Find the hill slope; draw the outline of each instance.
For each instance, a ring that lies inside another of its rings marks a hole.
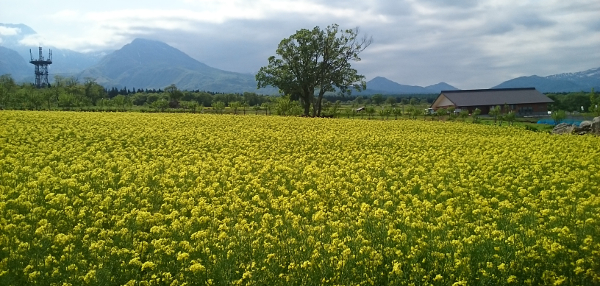
[[[600,88],[600,68],[597,68],[574,73],[567,73],[552,75],[544,77],[536,76],[537,75],[520,77],[506,81],[494,87],[495,88],[533,87],[542,92],[574,92],[583,91],[588,92],[592,88],[599,90]]]
[[[459,89],[455,87],[444,82],[440,82],[440,83],[424,87],[428,90],[432,91],[437,94],[441,93],[441,91],[446,90],[457,90]]]
[[[6,74],[10,74],[14,80],[20,80],[31,75],[33,78],[33,65],[31,65],[22,58],[16,51],[0,46],[0,75]]]
[[[441,90],[456,90],[456,88],[448,84],[443,82],[425,87],[420,86],[406,85],[400,84],[390,80],[384,77],[376,77],[371,80],[367,82],[367,90],[357,94],[375,94],[379,93],[384,94],[439,94]]]
[[[163,88],[174,83],[178,88],[186,90],[202,90],[218,92],[233,92],[256,91],[256,83],[253,75],[225,71],[210,67],[190,57],[181,51],[162,42],[144,39],[135,39],[135,40],[103,58],[98,64],[81,73],[79,77],[93,77],[100,84],[108,86],[124,86],[138,88]]]

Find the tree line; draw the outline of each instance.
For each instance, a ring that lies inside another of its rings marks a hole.
[[[267,114],[272,113],[284,115],[301,115],[305,112],[299,99],[294,100],[293,96],[268,96],[251,92],[237,93],[222,93],[196,90],[192,91],[179,90],[174,84],[161,89],[148,89],[106,88],[100,85],[90,78],[86,78],[82,83],[75,78],[69,77],[55,76],[53,81],[49,87],[42,89],[38,89],[31,83],[25,83],[17,84],[10,75],[1,75],[0,80],[0,109],[35,110],[75,110],[98,111],[123,111],[138,107],[142,110],[157,111],[187,111],[194,112],[199,111],[205,107],[210,107],[216,113],[223,113],[227,106],[233,113],[242,112],[254,112],[263,111]],[[411,95],[407,97],[375,95],[344,96],[339,94],[328,94],[322,100],[321,115],[326,116],[339,115],[341,103],[350,105],[354,108],[370,105],[389,105],[410,106],[428,104],[434,99],[420,95]]]
[[[88,78],[81,82],[72,77],[55,76],[54,80],[48,88],[38,89],[31,83],[17,84],[11,76],[7,74],[0,76],[0,109],[47,110],[61,109],[68,110],[88,109],[93,110],[124,110],[136,106],[142,106],[152,109],[163,111],[168,108],[189,108],[212,107],[215,103],[227,106],[235,102],[249,106],[259,106],[264,103],[272,101],[272,97],[251,92],[237,93],[221,93],[201,91],[181,91],[174,84],[163,89],[141,90],[129,90],[125,88],[119,89],[115,88],[107,89],[95,82],[94,79]]]
[[[555,102],[549,106],[549,110],[556,111],[577,112],[584,113],[589,112],[596,116],[600,116],[600,94],[596,94],[593,87],[589,93],[583,92],[557,93],[551,93],[545,94]]]

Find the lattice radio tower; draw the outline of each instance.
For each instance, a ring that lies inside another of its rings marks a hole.
[[[35,84],[37,88],[49,87],[48,72],[48,65],[52,64],[52,52],[53,51],[49,50],[49,55],[48,59],[44,59],[42,52],[42,47],[39,47],[39,58],[35,60],[32,55],[31,48],[30,51],[31,61],[29,62],[35,66]]]

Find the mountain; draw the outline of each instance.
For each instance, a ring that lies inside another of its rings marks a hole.
[[[448,84],[443,82],[425,87],[399,84],[384,77],[376,77],[371,80],[367,82],[367,90],[357,94],[375,94],[379,93],[384,94],[439,94],[441,90],[455,90],[458,89]]]
[[[553,80],[562,80],[571,82],[576,84],[579,86],[584,88],[584,90],[589,90],[593,88],[597,90],[600,86],[600,66],[599,68],[589,69],[589,70],[573,73],[565,73],[547,76],[546,78]]]
[[[16,51],[0,46],[0,75],[6,74],[10,74],[14,79],[21,79],[27,77],[30,73],[33,78],[33,67],[20,56]]]
[[[537,75],[520,77],[506,81],[492,88],[505,88],[528,87],[533,87],[542,92],[574,92],[583,91],[588,92],[593,88],[596,90],[600,90],[600,68],[597,68],[574,73],[565,73],[552,75],[544,77],[536,76]]]
[[[426,86],[425,89],[432,91],[434,92],[432,93],[438,94],[445,90],[457,90],[459,89],[455,87],[444,82],[442,82],[432,85]]]
[[[235,92],[256,91],[256,82],[253,75],[225,71],[210,67],[192,58],[179,50],[159,41],[144,39],[135,39],[135,40],[110,54],[106,56],[98,63],[92,67],[87,69],[80,74],[79,78],[91,77],[96,79],[97,83],[107,86],[127,87],[149,89],[162,89],[174,83],[179,89],[188,90],[202,90],[218,92]]]
[[[49,67],[49,71],[51,75],[60,74],[66,76],[74,75],[91,66],[97,63],[106,53],[102,51],[98,52],[82,53],[67,49],[61,49],[51,46],[43,46],[43,53],[44,57],[48,58],[49,48],[53,53],[53,62]],[[10,49],[16,52],[28,63],[31,57],[37,59],[39,53],[38,46],[33,46],[27,43],[33,42],[37,38],[43,38],[37,32],[27,25],[21,24],[12,24],[0,23],[0,28],[4,28],[5,32],[1,35],[0,42],[0,46]],[[33,66],[30,66],[31,74],[26,76],[33,78]],[[14,75],[15,80],[22,80],[25,78]]]

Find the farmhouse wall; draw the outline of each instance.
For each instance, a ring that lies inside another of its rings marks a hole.
[[[441,95],[434,103],[433,105],[432,105],[435,110],[442,108],[447,108],[453,106],[455,106],[455,104],[446,97],[443,95]]]
[[[531,104],[525,104],[515,105],[516,109],[517,115],[547,115],[548,113],[548,104],[546,103],[533,103]]]
[[[547,115],[548,109],[548,103],[532,103],[530,104],[522,104],[508,105],[508,110],[501,104],[501,113],[507,113],[510,111],[514,111],[518,115],[522,116],[533,115]],[[484,106],[470,106],[456,107],[462,109],[467,109],[469,112],[471,115],[475,109],[478,108],[481,110],[481,115],[489,114],[490,109],[496,105],[486,105]]]

